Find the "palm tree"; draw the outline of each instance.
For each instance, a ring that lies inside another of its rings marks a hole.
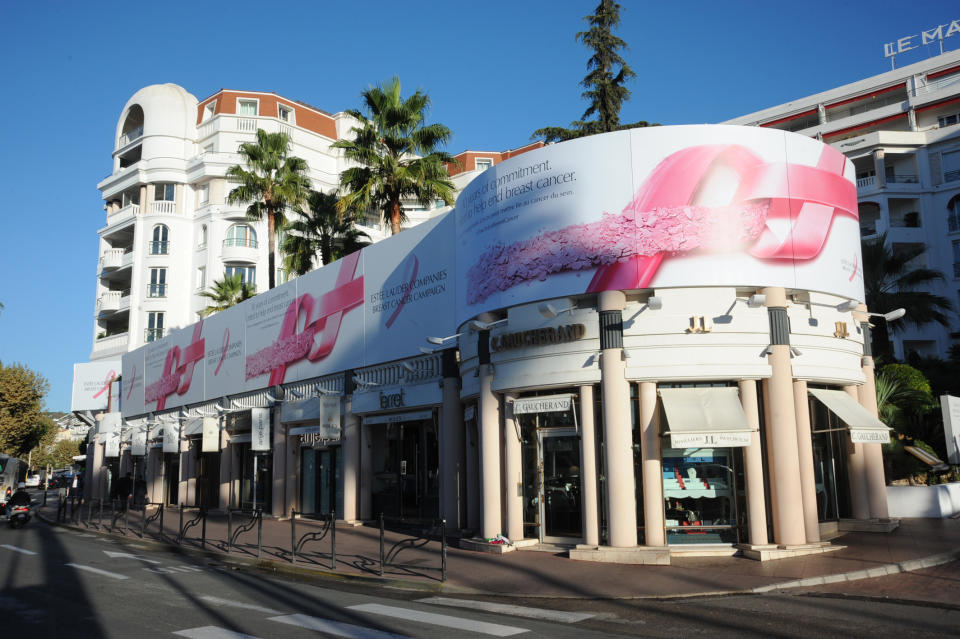
[[[352,109],[348,113],[359,121],[359,125],[352,128],[353,139],[338,140],[331,146],[344,150],[344,157],[357,164],[341,173],[340,189],[344,194],[336,205],[340,214],[360,215],[371,209],[379,210],[384,218],[390,218],[392,234],[398,234],[406,217],[401,201],[412,196],[422,205],[429,206],[439,198],[449,205],[454,203],[454,188],[444,164],[456,161],[447,152],[436,150],[438,145],[446,144],[451,136],[450,130],[442,124],[426,124],[425,120],[430,102],[429,97],[420,90],[406,99],[401,96],[401,81],[395,77],[384,85],[367,89],[361,95],[367,114]]]
[[[247,169],[238,165],[228,168],[227,177],[240,184],[228,194],[228,202],[232,204],[249,203],[247,210],[248,219],[259,220],[266,216],[268,225],[268,286],[271,290],[275,285],[276,231],[285,223],[285,211],[288,206],[297,206],[305,199],[311,183],[306,174],[308,167],[306,161],[301,158],[289,155],[290,137],[283,133],[268,133],[258,128],[256,143],[243,143],[240,147],[240,153],[244,158]]]
[[[898,308],[907,308],[906,321],[918,326],[934,323],[949,326],[949,319],[946,313],[952,310],[953,306],[947,298],[928,292],[933,282],[944,281],[944,275],[938,270],[926,268],[913,268],[910,262],[926,252],[925,245],[911,245],[908,249],[895,251],[886,243],[886,232],[863,242],[862,253],[866,303],[869,310],[875,312],[885,312]],[[903,330],[903,323],[888,324],[883,319],[876,324],[872,334],[873,355],[890,361],[892,352],[889,340],[889,332]]]
[[[286,235],[281,247],[284,256],[284,265],[287,271],[298,276],[306,273],[316,267],[316,257],[319,252],[321,265],[325,265],[370,244],[368,235],[356,228],[354,220],[340,215],[336,208],[337,196],[311,190],[307,200],[307,210],[297,210],[298,219],[289,222],[286,228]]]
[[[200,312],[202,316],[206,317],[220,311],[225,310],[255,295],[253,287],[246,283],[239,273],[231,276],[224,276],[222,280],[215,280],[209,289],[199,294],[211,300],[213,303]]]

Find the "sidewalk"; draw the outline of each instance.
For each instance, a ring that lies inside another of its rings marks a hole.
[[[671,566],[627,565],[574,561],[553,552],[526,550],[497,555],[459,550],[455,540],[448,540],[446,582],[441,582],[439,541],[401,550],[395,560],[403,566],[386,566],[380,578],[380,542],[378,526],[336,526],[336,569],[331,568],[330,537],[307,543],[294,565],[291,561],[291,525],[289,519],[264,518],[262,529],[262,559],[257,560],[257,528],[242,534],[231,554],[226,554],[227,516],[211,514],[207,520],[205,553],[212,556],[285,572],[303,572],[342,579],[359,579],[372,582],[389,581],[393,586],[453,593],[467,593],[522,597],[564,597],[609,599],[681,597],[699,595],[755,592],[823,586],[820,591],[841,592],[857,591],[856,584],[870,585],[870,578],[910,572],[917,578],[930,571],[913,573],[960,560],[960,520],[905,519],[894,533],[849,533],[833,541],[846,548],[834,552],[762,563],[740,557],[673,558]],[[960,575],[945,579],[949,566],[936,571],[941,597],[960,603]],[[164,513],[164,533],[168,544],[175,545],[180,514],[175,508]],[[201,525],[189,529],[181,547],[190,553],[201,551]],[[130,511],[127,539],[140,541],[141,512]],[[297,518],[296,537],[322,530],[322,524]],[[52,524],[57,517],[55,501],[38,510],[41,518]],[[387,530],[384,544],[387,552],[406,535]],[[96,526],[87,526],[85,507],[79,523],[65,524],[78,529],[98,533]],[[148,525],[144,541],[158,541],[158,521]],[[185,509],[184,522],[196,514],[197,509]],[[250,517],[236,517],[233,530]],[[123,536],[119,531],[98,531]]]

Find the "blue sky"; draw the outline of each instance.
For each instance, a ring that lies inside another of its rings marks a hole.
[[[49,379],[48,410],[69,410],[73,362],[88,361],[92,343],[98,242],[96,233],[106,222],[96,184],[110,172],[114,130],[123,105],[136,90],[153,83],[177,82],[200,100],[223,88],[272,91],[331,112],[358,107],[360,90],[398,74],[407,90],[426,89],[433,100],[432,118],[455,132],[449,151],[509,149],[527,144],[532,131],[544,125],[566,125],[584,112],[578,83],[585,74],[587,50],[573,38],[599,0],[433,2],[368,0],[364,3],[290,2],[100,2],[0,0],[0,182],[4,222],[0,247],[0,362],[25,364]],[[960,8],[944,0],[779,3],[767,2],[621,2],[624,9],[618,35],[631,46],[624,56],[638,76],[621,119],[676,124],[718,122],[889,70],[882,44],[960,18]],[[935,49],[902,55],[898,66],[935,54]],[[944,41],[947,49],[960,47],[960,34]]]

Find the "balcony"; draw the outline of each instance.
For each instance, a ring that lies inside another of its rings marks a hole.
[[[155,201],[151,203],[151,214],[176,214],[176,209],[175,202],[171,201]]]
[[[147,296],[150,298],[161,298],[166,297],[166,284],[149,284]]]
[[[108,225],[119,224],[133,218],[139,214],[140,208],[138,204],[129,204],[123,207],[107,216],[107,221]]]
[[[91,358],[100,357],[116,354],[122,354],[126,352],[130,333],[124,332],[116,334],[98,337],[94,342],[91,354]]]
[[[129,288],[121,291],[117,291],[111,290],[106,292],[98,298],[96,308],[97,314],[101,316],[108,315],[124,311],[128,311],[130,307],[130,293]]]
[[[250,238],[228,238],[223,241],[222,248],[222,260],[225,262],[241,262],[254,264],[258,261],[259,253],[257,240]]]
[[[169,249],[169,241],[149,241],[149,255],[168,255]]]
[[[143,136],[143,125],[127,132],[120,136],[118,143],[118,150],[137,140]]]
[[[876,176],[868,176],[870,177],[859,178],[856,180],[857,188],[862,189],[871,188],[876,186]]]
[[[131,249],[117,248],[113,249],[109,249],[99,258],[99,269],[101,273],[108,271],[113,271],[132,266],[133,256]]]

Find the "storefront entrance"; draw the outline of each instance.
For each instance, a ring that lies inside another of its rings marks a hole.
[[[178,505],[179,501],[180,462],[178,453],[164,453],[163,467],[166,504]]]
[[[306,513],[326,514],[338,509],[337,491],[342,481],[342,459],[340,446],[322,448],[301,448],[301,509]]]
[[[841,421],[820,402],[810,398],[810,413],[811,417],[813,457],[818,516],[820,522],[837,521],[851,516],[852,511],[848,488],[849,482],[847,463],[848,453],[847,449],[850,444],[849,431]]]
[[[377,417],[365,419],[363,427],[371,429],[371,440],[373,444],[373,475],[372,498],[373,514],[408,519],[433,519],[439,516],[439,452],[436,422],[431,413],[431,418],[391,423],[376,423]]]
[[[250,443],[237,444],[241,461],[241,469],[239,499],[239,507],[244,510],[253,510],[260,509],[269,513],[272,507],[271,497],[272,491],[272,454],[268,451],[252,451]]]

